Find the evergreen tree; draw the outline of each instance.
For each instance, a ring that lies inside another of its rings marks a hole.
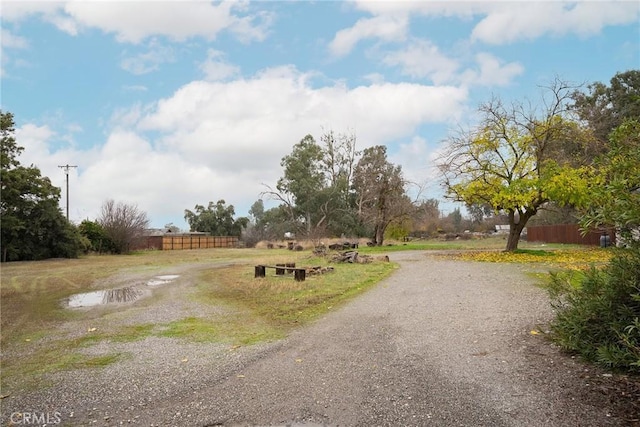
[[[0,184],[1,188],[0,199],[0,243],[2,250],[1,261],[34,260],[56,257],[77,257],[81,249],[81,240],[76,228],[66,220],[59,206],[60,189],[52,185],[50,179],[42,176],[40,170],[33,165],[24,168],[17,158],[24,149],[16,143],[13,113],[0,111]]]

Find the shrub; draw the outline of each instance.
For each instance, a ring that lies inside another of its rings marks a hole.
[[[85,253],[90,251],[100,253],[107,253],[113,251],[113,244],[102,226],[96,221],[84,220],[78,227],[80,233],[89,243],[86,248]]]
[[[586,272],[577,287],[571,283],[571,278],[561,274],[552,275],[550,293],[557,315],[552,324],[553,339],[563,348],[579,354],[587,360],[611,369],[635,372],[640,372],[640,246],[627,249],[619,249],[606,267],[601,270],[593,268]]]
[[[149,224],[146,212],[142,211],[134,204],[129,204],[122,202],[117,203],[113,200],[109,199],[103,203],[100,216],[97,221],[103,230],[110,243],[112,251],[118,254],[130,253],[137,239],[143,236],[145,231]]]

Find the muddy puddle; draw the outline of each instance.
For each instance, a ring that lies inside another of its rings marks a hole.
[[[121,303],[128,303],[136,301],[144,295],[149,293],[148,289],[145,293],[144,287],[157,287],[172,282],[180,276],[178,275],[163,275],[157,276],[143,284],[113,289],[93,291],[74,295],[68,298],[66,306],[72,308],[90,307],[102,305]]]
[[[147,282],[148,287],[149,286],[158,286],[169,283],[178,278],[180,276],[178,275],[160,275],[162,276],[157,276],[153,279]]]
[[[68,306],[73,308],[82,307],[87,307],[107,304],[132,302],[136,300],[141,296],[143,292],[135,287],[124,287],[126,288],[111,289],[78,294],[71,296],[68,302]]]

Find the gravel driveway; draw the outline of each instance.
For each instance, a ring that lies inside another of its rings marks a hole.
[[[534,286],[518,265],[462,262],[420,252],[393,253],[390,258],[402,267],[377,287],[280,342],[230,350],[226,345],[192,344],[152,337],[136,343],[101,344],[90,350],[98,353],[116,348],[133,353],[129,359],[100,370],[82,370],[52,375],[52,387],[2,400],[4,417],[13,412],[59,413],[62,425],[90,425],[203,426],[221,425],[364,426],[591,426],[626,425],[613,415],[605,400],[594,400],[591,378],[601,376],[561,353],[533,330],[542,330],[552,315],[545,292]]]

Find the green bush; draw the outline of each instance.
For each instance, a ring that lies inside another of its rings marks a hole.
[[[85,220],[77,227],[81,235],[89,243],[87,247],[86,243],[84,249],[85,253],[89,252],[104,253],[114,252],[114,247],[113,243],[102,226],[96,221]]]
[[[587,360],[611,369],[635,372],[640,372],[640,246],[636,245],[632,248],[618,250],[608,265],[602,270],[592,269],[586,272],[578,285],[572,284],[571,278],[565,274],[553,274],[551,282],[550,293],[557,316],[552,324],[553,339],[563,348],[580,355]]]

